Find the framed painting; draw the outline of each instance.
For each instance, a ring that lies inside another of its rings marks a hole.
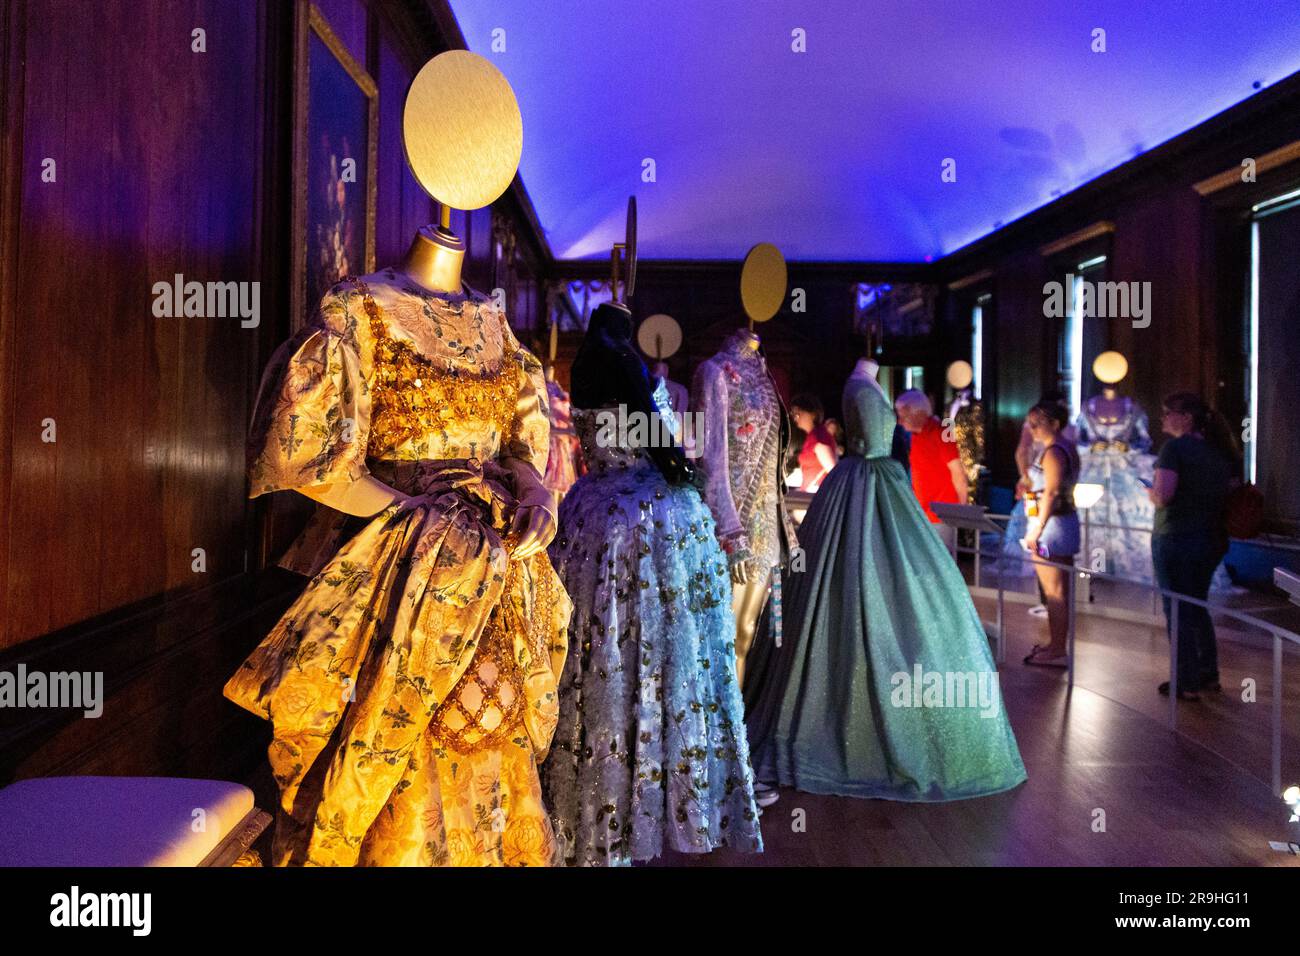
[[[293,166],[293,287],[290,298],[292,332],[304,325],[326,291],[341,278],[374,270],[378,129],[378,89],[373,79],[345,48],[314,3],[300,0],[296,8],[296,33]]]

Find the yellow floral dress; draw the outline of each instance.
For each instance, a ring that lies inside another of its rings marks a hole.
[[[279,350],[264,376],[250,439],[250,495],[351,481],[369,474],[415,498],[380,512],[340,548],[305,533],[323,553],[304,562],[320,573],[225,686],[227,698],[273,723],[269,759],[282,795],[272,854],[276,865],[549,865],[555,857],[555,840],[542,800],[537,766],[548,750],[557,717],[556,685],[567,649],[566,631],[571,605],[544,551],[524,561],[511,560],[507,529],[516,506],[548,500],[537,492],[549,445],[545,386],[538,361],[519,345],[499,309],[476,292],[454,297],[431,296],[391,270],[340,283],[326,295],[313,322]]]

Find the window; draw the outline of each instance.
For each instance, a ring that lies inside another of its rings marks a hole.
[[[1085,374],[1090,370],[1090,360],[1096,352],[1096,329],[1091,336],[1086,334],[1086,319],[1095,317],[1086,313],[1082,299],[1084,283],[1096,283],[1102,280],[1103,268],[1106,262],[1106,256],[1095,256],[1077,264],[1067,277],[1069,301],[1066,318],[1058,345],[1058,375],[1061,390],[1068,400],[1072,417],[1080,412],[1082,403]]]
[[[1300,189],[1296,189],[1252,206],[1249,280],[1247,417],[1243,436],[1246,478],[1258,484],[1266,502],[1268,519],[1287,530],[1300,529],[1300,484],[1294,480],[1294,416],[1300,405],[1300,378],[1294,373],[1300,362],[1300,336],[1295,332],[1300,321],[1300,275],[1296,268],[1296,249],[1300,247]]]
[[[983,294],[977,299],[972,309],[971,324],[971,363],[973,376],[972,381],[972,395],[977,400],[982,398],[983,350],[983,336],[985,309],[991,301],[991,294]]]

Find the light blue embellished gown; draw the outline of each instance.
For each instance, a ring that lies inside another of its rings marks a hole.
[[[1149,584],[1154,578],[1151,554],[1151,532],[1154,522],[1154,507],[1149,498],[1148,487],[1152,480],[1156,458],[1151,454],[1147,415],[1137,403],[1126,397],[1119,401],[1117,410],[1105,414],[1101,398],[1096,396],[1086,402],[1077,420],[1079,432],[1080,483],[1102,485],[1103,494],[1088,514],[1090,526],[1088,552],[1082,559],[1091,568]]]
[[[987,638],[960,572],[919,507],[903,467],[889,455],[895,418],[891,405],[870,380],[854,377],[845,385],[843,401],[848,451],[821,485],[798,532],[806,565],[785,575],[784,631],[778,647],[769,627],[761,626],[748,662],[744,698],[756,779],[814,793],[920,802],[956,800],[996,793],[1015,787],[1027,777],[1002,701]]]
[[[604,446],[597,439],[600,411],[575,409],[574,419],[589,471],[571,487],[561,506],[557,536],[549,554],[574,604],[569,631],[569,653],[559,687],[560,714],[551,753],[542,769],[542,788],[568,865],[624,865],[657,857],[665,850],[701,854],[725,845],[745,852],[762,849],[736,665],[729,571],[710,512],[693,485],[670,485],[644,450]],[[654,396],[662,413],[672,414],[662,381]]]

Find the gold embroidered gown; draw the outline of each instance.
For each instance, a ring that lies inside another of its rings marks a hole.
[[[544,551],[524,561],[510,561],[506,529],[517,505],[548,501],[538,490],[550,440],[541,364],[517,342],[500,311],[480,295],[433,297],[390,270],[359,280],[344,280],[326,295],[314,320],[277,353],[264,377],[250,438],[251,495],[354,480],[369,474],[415,498],[383,510],[332,555],[333,547],[298,559],[320,573],[225,686],[226,697],[274,724],[269,759],[282,795],[272,855],[278,865],[548,865],[556,853],[553,832],[543,807],[537,767],[549,747],[557,716],[556,683],[564,662],[570,603]]]

